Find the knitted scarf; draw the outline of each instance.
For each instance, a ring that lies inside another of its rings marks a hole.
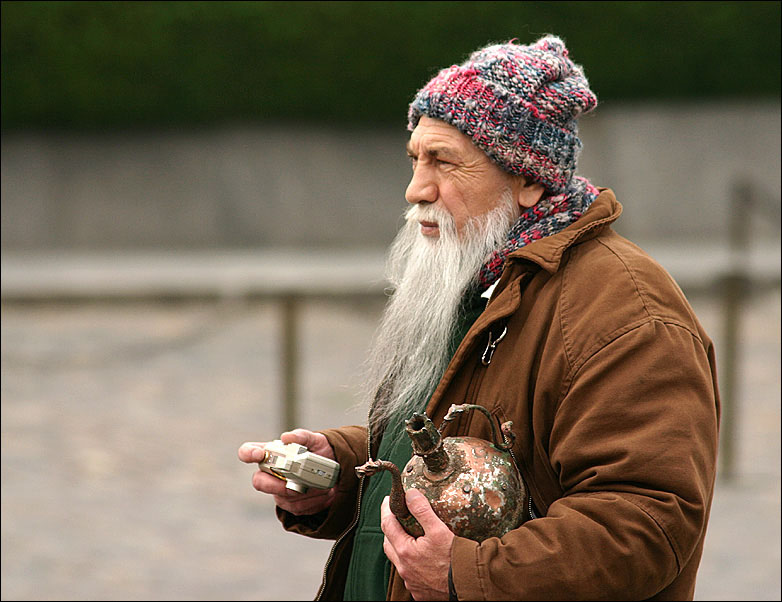
[[[511,253],[535,241],[559,232],[580,218],[598,195],[599,191],[587,179],[577,176],[572,178],[569,186],[565,191],[554,196],[545,197],[533,206],[525,210],[510,230],[504,247],[493,253],[480,271],[478,277],[478,283],[481,293],[493,284],[500,276],[506,259]]]

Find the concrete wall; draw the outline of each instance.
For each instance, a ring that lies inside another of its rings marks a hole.
[[[373,130],[247,125],[188,131],[157,131],[68,135],[49,132],[2,135],[2,250],[97,250],[259,248],[286,246],[339,247],[386,246],[398,229],[410,167],[404,152],[405,129]],[[734,179],[747,178],[770,208],[749,217],[755,237],[773,240],[779,239],[780,102],[746,104],[602,105],[594,116],[585,116],[580,127],[584,145],[579,171],[599,185],[613,187],[626,209],[617,229],[639,241],[682,240],[711,243],[726,236]]]

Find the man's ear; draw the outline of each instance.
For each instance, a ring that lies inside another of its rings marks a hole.
[[[512,188],[515,200],[523,210],[534,206],[544,196],[545,188],[542,184],[526,179],[522,176],[516,176]]]

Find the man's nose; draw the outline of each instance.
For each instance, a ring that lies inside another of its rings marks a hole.
[[[437,200],[438,192],[437,186],[435,181],[431,176],[430,170],[422,166],[418,166],[415,171],[406,190],[405,197],[408,203],[417,204],[422,202],[433,203]]]

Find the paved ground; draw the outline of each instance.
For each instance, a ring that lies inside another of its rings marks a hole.
[[[239,443],[276,437],[281,428],[278,375],[278,308],[271,305],[140,304],[98,304],[2,307],[2,600],[276,600],[313,598],[330,545],[281,532],[272,516],[272,503],[250,488],[251,469],[235,459]],[[780,295],[778,290],[757,295],[743,316],[737,478],[718,485],[696,597],[701,600],[780,600]],[[322,302],[308,305],[303,314],[301,425],[316,428],[363,421],[363,409],[351,409],[357,370],[377,319],[378,303],[346,306]],[[719,346],[721,325],[719,305],[697,297],[693,304]]]

